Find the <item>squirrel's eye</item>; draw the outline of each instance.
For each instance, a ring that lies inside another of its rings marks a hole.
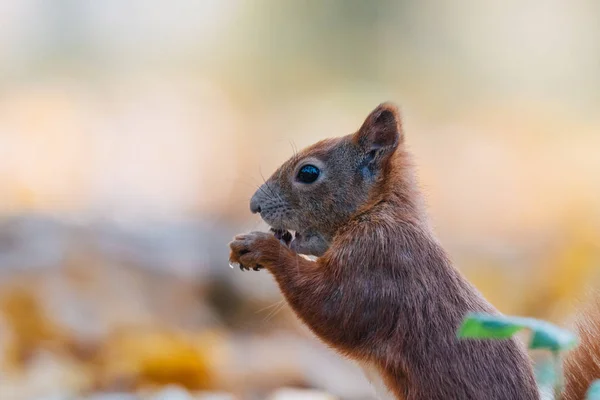
[[[308,184],[315,182],[318,178],[320,174],[320,169],[313,165],[304,165],[298,172],[297,177],[297,181]]]

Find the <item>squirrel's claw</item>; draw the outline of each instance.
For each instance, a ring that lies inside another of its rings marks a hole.
[[[239,269],[242,271],[247,271],[251,270],[251,269],[255,271],[259,271],[264,268],[264,267],[258,264],[253,267],[247,267],[243,265],[240,262],[239,267]]]
[[[237,235],[230,244],[231,251],[229,260],[232,267],[237,266],[243,271],[250,270],[258,271],[265,268],[270,268],[271,264],[281,257],[281,251],[288,246],[284,245],[271,234],[263,232],[250,232],[252,233],[241,235]]]

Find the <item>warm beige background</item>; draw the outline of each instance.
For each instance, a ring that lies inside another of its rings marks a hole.
[[[202,287],[214,276],[226,276],[244,295],[270,304],[280,298],[267,276],[232,275],[226,268],[227,238],[235,232],[263,226],[248,212],[248,200],[260,181],[298,148],[323,138],[351,133],[380,101],[392,100],[401,105],[406,133],[439,235],[457,264],[503,312],[544,317],[562,323],[572,312],[573,302],[595,283],[600,262],[600,7],[596,1],[60,1],[51,4],[33,0],[0,3],[0,213],[5,221],[0,234],[6,236],[0,267],[11,272],[34,264],[58,268],[35,269],[27,279],[60,275],[65,263],[79,271],[104,271],[111,280],[107,263],[133,263],[144,274],[148,265],[175,276],[195,277],[194,284]],[[98,289],[98,296],[88,296],[106,315],[121,307],[107,301],[106,289]],[[211,322],[193,325],[223,329],[221,338],[238,328],[222,328],[218,315]],[[34,218],[24,229],[11,225],[13,218]],[[145,277],[121,284],[135,289]],[[204,294],[189,308],[204,307]],[[257,306],[248,311],[249,321],[256,320]],[[158,302],[169,316],[168,300]],[[67,225],[51,229],[43,221]],[[257,325],[268,331],[272,320]]]

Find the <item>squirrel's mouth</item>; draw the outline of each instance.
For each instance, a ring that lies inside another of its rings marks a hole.
[[[289,247],[294,240],[298,239],[302,236],[299,232],[295,231],[296,232],[283,229],[279,229],[271,228],[270,230],[278,240],[284,244]]]

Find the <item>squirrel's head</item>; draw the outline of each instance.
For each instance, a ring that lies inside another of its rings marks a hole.
[[[303,150],[284,163],[257,191],[251,199],[250,208],[253,213],[258,213],[281,237],[282,233],[291,230],[297,233],[291,244],[300,253],[320,256],[326,251],[333,236],[360,208],[369,202],[377,188],[382,185],[394,154],[403,141],[403,137],[400,119],[397,107],[390,103],[383,103],[373,110],[356,133],[342,137],[321,141]],[[288,241],[292,237],[287,233]]]

